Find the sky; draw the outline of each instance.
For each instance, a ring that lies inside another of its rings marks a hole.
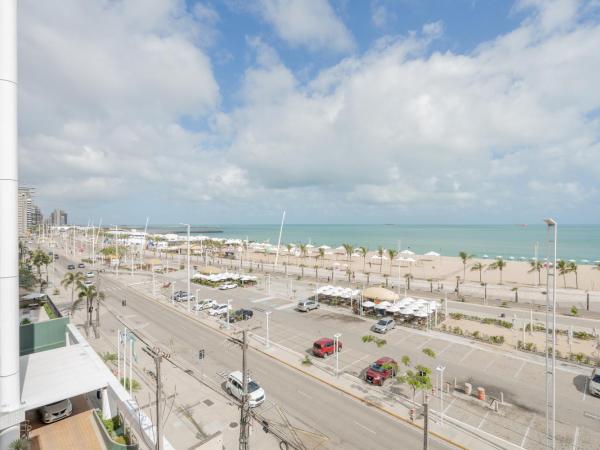
[[[284,209],[289,223],[427,223],[436,224],[537,223],[549,215],[564,223],[600,223],[600,1],[550,0],[126,0],[20,0],[19,5],[19,132],[20,184],[37,187],[37,202],[46,214],[55,208],[67,209],[71,221],[114,223],[179,223],[278,223]]]

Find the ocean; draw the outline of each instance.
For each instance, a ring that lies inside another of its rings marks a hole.
[[[446,256],[456,256],[461,250],[482,257],[487,254],[491,259],[501,255],[506,259],[512,258],[533,258],[536,242],[538,246],[538,256],[541,260],[549,254],[546,225],[394,225],[347,225],[285,224],[283,230],[282,243],[310,243],[317,246],[326,244],[334,248],[346,242],[356,247],[363,246],[375,251],[378,247],[409,249],[419,254],[434,251]],[[600,225],[558,225],[558,257],[566,260],[573,259],[580,263],[584,260],[595,261],[600,260]],[[205,226],[209,228],[215,228],[223,232],[208,235],[216,237],[248,239],[252,241],[277,243],[280,224],[248,225],[237,225],[227,224]],[[181,230],[182,227],[163,225],[149,226],[149,231],[165,233],[173,229]],[[136,229],[143,229],[143,225],[136,225]],[[205,225],[194,225],[194,227],[202,227]]]

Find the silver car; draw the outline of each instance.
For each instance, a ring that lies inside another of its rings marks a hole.
[[[319,305],[316,301],[312,300],[302,300],[304,301],[300,301],[297,305],[297,310],[303,312],[307,312],[313,309],[318,309]]]
[[[65,399],[39,408],[39,411],[42,421],[47,424],[51,423],[64,418],[69,417],[72,413],[72,404],[70,399]]]
[[[382,333],[384,334],[393,329],[396,325],[394,320],[390,318],[381,318],[377,323],[373,325],[372,330],[375,332]]]

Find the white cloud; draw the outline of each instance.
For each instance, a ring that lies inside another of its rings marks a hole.
[[[327,50],[337,52],[348,52],[354,48],[354,42],[350,32],[335,12],[327,0],[257,0],[255,7],[262,18],[273,26],[279,37],[292,46],[303,46],[313,51],[320,50]]]

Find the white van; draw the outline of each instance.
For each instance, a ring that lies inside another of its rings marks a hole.
[[[226,392],[240,400],[242,399],[243,389],[243,375],[241,371],[236,371],[231,373],[227,376],[226,387]],[[248,394],[250,407],[256,407],[263,403],[265,399],[265,392],[255,381],[248,377]]]

